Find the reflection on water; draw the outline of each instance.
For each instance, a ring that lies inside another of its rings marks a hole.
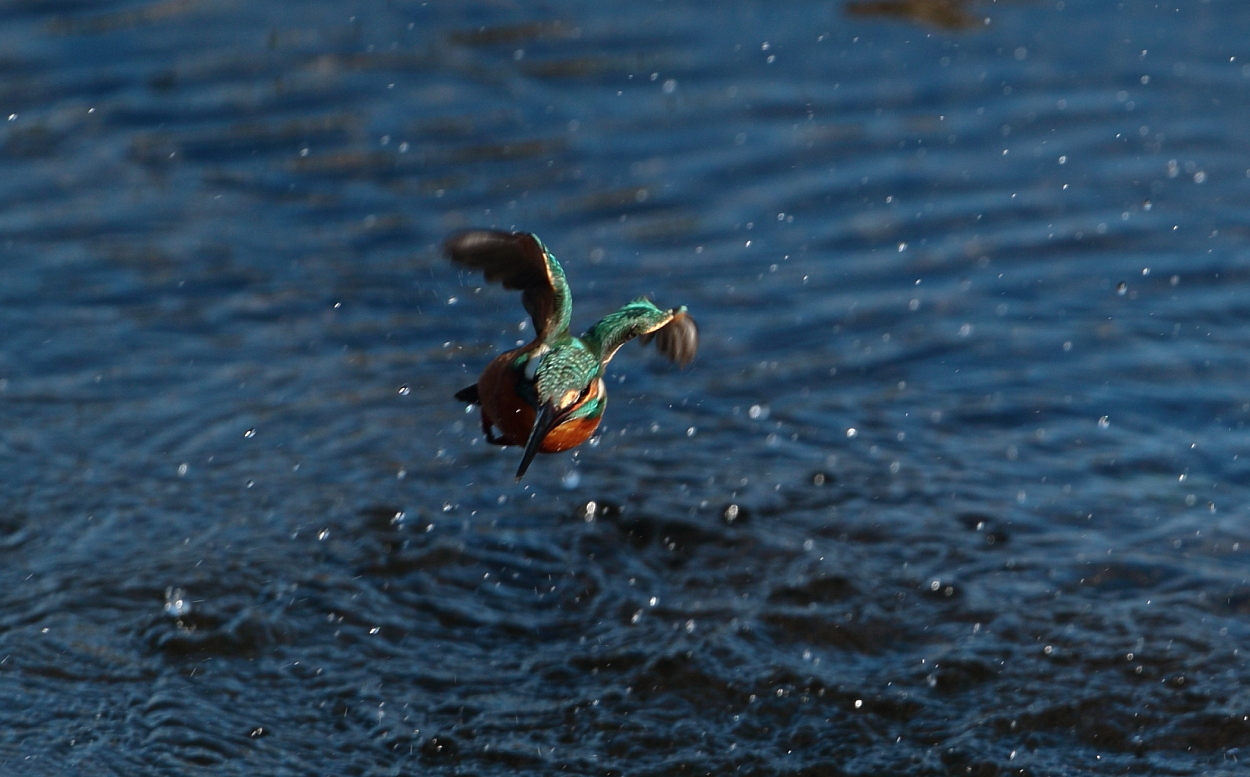
[[[852,17],[869,17],[899,18],[948,30],[961,30],[973,28],[984,23],[972,14],[969,9],[971,4],[965,0],[864,0],[860,2],[848,2],[845,6],[846,13]]]
[[[0,763],[46,774],[282,773],[865,774],[1234,774],[1247,738],[1246,426],[1245,97],[1250,70],[1237,53],[1250,11],[1226,1],[1172,7],[956,2],[573,6],[121,2],[20,5],[2,12],[0,375],[0,577],[6,593],[0,611]],[[622,352],[602,437],[511,484],[511,454],[483,443],[474,417],[452,398],[496,347],[529,338],[515,300],[446,265],[436,247],[452,230],[474,226],[532,230],[558,246],[585,326],[634,293],[685,301],[701,324],[701,358],[678,382],[645,353]]]

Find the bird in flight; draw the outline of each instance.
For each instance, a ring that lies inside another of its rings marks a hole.
[[[488,281],[522,293],[522,300],[536,331],[532,342],[496,356],[485,368],[476,383],[454,394],[456,399],[480,406],[482,430],[491,444],[525,446],[515,478],[520,481],[537,453],[559,453],[581,444],[593,434],[601,421],[607,398],[603,377],[607,364],[622,345],[637,337],[655,344],[660,353],[683,367],[694,358],[698,343],[697,326],[685,307],[663,310],[641,296],[602,318],[579,338],[568,331],[572,312],[571,294],[561,266],[535,234],[491,230],[469,230],[452,235],[443,246],[452,263],[481,272]]]

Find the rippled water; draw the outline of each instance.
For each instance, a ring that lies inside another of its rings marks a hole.
[[[0,241],[0,561],[0,764],[5,774],[295,774],[876,775],[1237,774],[1250,753],[1247,419],[1250,415],[1250,179],[1250,7],[1228,0],[1179,4],[931,0],[714,4],[69,2],[16,3],[0,11]],[[693,310],[704,336],[699,360],[684,373],[634,345],[614,361],[602,438],[575,455],[540,457],[521,486],[511,483],[520,452],[484,444],[475,417],[451,398],[498,349],[528,336],[518,298],[445,264],[436,246],[465,225],[536,231],[566,264],[579,328],[638,294]]]

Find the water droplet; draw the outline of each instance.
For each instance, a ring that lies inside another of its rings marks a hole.
[[[1109,417],[1104,415],[1098,419],[1098,427],[1101,429],[1106,429],[1110,427]]]
[[[1127,283],[1121,280],[1116,286],[1116,292],[1118,296],[1123,296],[1127,294],[1128,288]]]
[[[327,539],[330,535],[330,530],[327,528],[323,529],[318,533],[317,538],[319,541],[323,541]]]
[[[410,386],[407,384],[402,384],[398,390],[399,395],[406,396],[410,394]]]
[[[578,507],[574,512],[574,516],[588,523],[601,519],[611,519],[620,515],[621,511],[620,506],[612,503],[593,500],[589,500]]]
[[[244,438],[251,438],[255,436],[256,432],[255,428],[248,428],[244,433]]]
[[[853,427],[847,428],[846,434],[847,438],[855,438],[858,434],[858,430]]]
[[[686,434],[687,437],[693,437],[697,431],[696,427],[692,426],[687,429]]]
[[[170,587],[165,590],[165,600],[164,609],[167,614],[175,618],[180,618],[190,614],[192,610],[192,605],[190,601],[186,599],[183,589]]]
[[[753,404],[748,411],[749,418],[756,420],[762,420],[767,419],[770,413],[770,409],[767,405]]]
[[[580,483],[580,474],[576,469],[567,471],[562,477],[562,484],[565,489],[572,490],[576,489]]]
[[[187,473],[189,468],[188,464],[184,462],[179,465],[177,469],[177,473],[179,477],[184,477]]]

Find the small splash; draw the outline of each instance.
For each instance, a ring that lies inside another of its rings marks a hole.
[[[727,504],[722,510],[721,515],[722,521],[727,525],[736,525],[744,522],[749,519],[749,514],[745,508],[735,503]]]
[[[811,474],[811,483],[818,487],[835,484],[836,480],[835,476],[829,473],[823,471],[819,471]]]
[[[176,618],[181,618],[188,615],[192,612],[192,604],[185,596],[184,589],[172,587],[167,587],[165,591],[165,597],[164,610],[167,615]]]
[[[589,524],[600,519],[611,519],[620,515],[621,509],[619,505],[607,502],[593,500],[589,500],[577,507],[574,512],[574,516]]]
[[[1099,429],[1105,429],[1109,428],[1110,424],[1109,417],[1105,415],[1100,417],[1097,423]]]

